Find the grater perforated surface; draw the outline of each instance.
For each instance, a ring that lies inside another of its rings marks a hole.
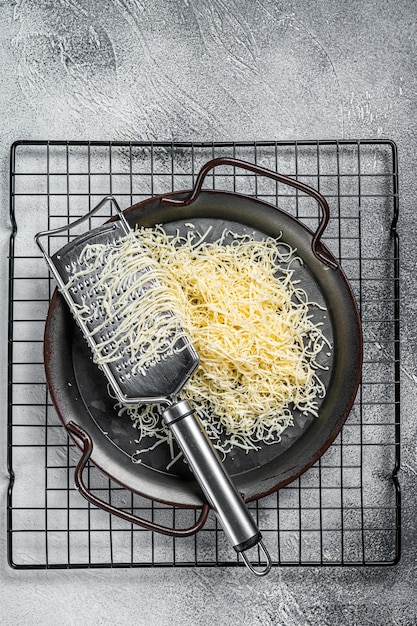
[[[105,373],[118,399],[123,403],[151,402],[177,393],[198,365],[198,357],[189,339],[181,327],[180,322],[166,304],[166,309],[151,308],[145,317],[133,316],[130,312],[144,300],[152,301],[153,295],[164,289],[152,268],[152,259],[146,256],[147,251],[132,234],[126,221],[119,221],[103,225],[72,240],[52,256],[48,262],[61,288],[61,292],[90,346],[93,356]],[[127,272],[117,257],[121,257],[121,245],[127,245],[137,260],[136,270]],[[163,338],[159,342],[156,356],[148,355],[150,345],[142,337],[147,329],[153,333],[155,329],[163,332]],[[114,272],[123,273],[118,280],[113,280],[114,276],[106,267],[110,257],[117,262],[112,267]],[[83,260],[83,252],[93,251],[90,261]],[[100,263],[95,262],[95,257],[100,247]]]

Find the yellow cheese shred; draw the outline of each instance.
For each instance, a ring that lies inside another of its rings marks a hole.
[[[319,401],[325,394],[317,358],[324,348],[332,348],[321,330],[321,323],[314,323],[312,309],[318,305],[309,301],[307,294],[294,279],[293,265],[298,258],[295,251],[278,239],[266,238],[260,241],[225,230],[217,241],[208,241],[209,230],[200,234],[189,224],[188,236],[168,235],[162,226],[138,229],[112,245],[87,245],[72,269],[72,277],[65,288],[70,291],[82,287],[90,294],[94,291],[94,305],[79,305],[78,315],[91,327],[97,342],[96,363],[100,365],[122,359],[128,366],[126,376],[145,373],[155,362],[170,355],[185,332],[191,338],[200,358],[200,366],[181,391],[181,396],[193,405],[217,448],[225,455],[236,447],[246,450],[256,449],[263,443],[277,443],[284,429],[293,424],[293,409],[307,415],[317,415]],[[139,433],[139,442],[146,436],[156,437],[158,442],[152,448],[166,440],[172,446],[170,435],[161,423],[157,405],[118,405],[119,414],[128,413]],[[143,450],[133,460],[140,463]],[[171,464],[178,458],[173,450]]]
[[[168,236],[161,225],[152,229],[140,228],[137,235],[157,262],[173,288],[186,331],[192,339],[200,358],[200,367],[183,388],[181,396],[193,404],[217,447],[225,454],[237,446],[246,450],[258,448],[260,443],[276,443],[286,428],[293,423],[292,413],[294,408],[306,415],[317,415],[319,399],[325,396],[325,388],[319,376],[320,367],[316,359],[325,346],[331,348],[321,329],[321,325],[313,322],[311,312],[313,306],[304,290],[294,281],[292,265],[297,257],[295,251],[285,244],[271,238],[259,241],[225,231],[218,241],[211,243],[206,241],[207,232],[199,236],[191,228],[187,237]],[[164,433],[156,419],[151,429],[145,424],[155,412],[152,406],[128,408],[135,426],[143,433],[164,437]]]
[[[89,332],[84,334],[94,338],[95,348],[92,358],[97,365],[117,363],[116,369],[120,372],[121,381],[137,374],[146,375],[146,371],[159,360],[164,359],[180,349],[179,339],[185,336],[181,323],[181,312],[176,308],[177,302],[166,275],[157,262],[140,243],[132,232],[108,244],[87,244],[82,250],[78,258],[67,268],[70,278],[64,288],[71,296],[78,294],[82,303],[77,305],[76,317],[84,322]]]

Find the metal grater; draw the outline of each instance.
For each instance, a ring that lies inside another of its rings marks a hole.
[[[127,359],[121,352],[115,361],[100,365],[119,401],[123,403],[161,403],[169,406],[162,413],[165,424],[170,428],[203,492],[216,514],[236,552],[241,555],[246,565],[255,575],[262,576],[269,572],[271,567],[271,559],[261,539],[261,535],[241,496],[233,484],[193,409],[186,400],[177,400],[176,396],[200,363],[190,338],[182,331],[173,349],[163,351],[147,370],[135,369],[135,361],[131,358]],[[86,301],[97,308],[100,297],[98,285],[101,270],[89,275],[88,281],[81,277],[73,283],[69,289],[64,288],[72,276],[83,248],[88,244],[101,243],[111,247],[132,231],[114,197],[108,196],[83,217],[64,227],[39,233],[34,238],[40,248],[76,321],[79,325],[95,356],[98,352],[98,347],[103,339],[111,341],[116,332],[117,325],[124,321],[123,310],[112,320],[98,314],[93,323],[86,323],[79,314],[79,309]],[[108,202],[113,203],[120,220],[110,222],[77,237],[51,256],[41,242],[42,238],[56,236],[81,224],[97,212]],[[142,298],[150,297],[157,281],[151,267],[141,273],[142,282],[141,288],[133,293],[133,297]],[[266,558],[266,565],[261,569],[253,567],[245,552],[259,544]],[[167,310],[159,315],[173,317],[173,311]],[[112,301],[116,305],[117,294]]]
[[[122,310],[113,320],[106,321],[105,317],[101,314],[91,323],[83,321],[78,312],[78,307],[86,304],[98,311],[97,303],[104,288],[96,287],[100,278],[100,270],[95,274],[89,274],[87,279],[82,276],[73,283],[69,290],[64,289],[76,268],[81,251],[88,244],[102,244],[114,247],[131,229],[119,207],[116,205],[120,221],[108,223],[76,238],[50,257],[43,248],[44,254],[76,321],[79,325],[94,355],[99,353],[98,346],[105,340],[110,341],[116,332],[116,326],[124,321],[125,316]],[[167,396],[175,396],[199,365],[199,359],[190,339],[183,330],[175,345],[174,354],[170,355],[167,350],[160,354],[160,361],[156,361],[142,374],[135,371],[135,361],[133,356],[129,358],[120,352],[117,360],[100,366],[107,377],[119,401],[125,404],[145,402],[163,402]],[[145,298],[155,285],[156,281],[149,267],[149,278],[140,290],[132,293],[132,298]],[[57,231],[47,231],[37,236],[37,242],[41,236],[57,234]],[[93,210],[99,210],[107,198]],[[166,311],[163,315],[172,316],[172,311]],[[104,324],[104,328],[96,332]],[[117,296],[113,298],[114,305]]]

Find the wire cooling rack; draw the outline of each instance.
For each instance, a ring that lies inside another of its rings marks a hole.
[[[188,538],[174,539],[139,528],[90,505],[74,487],[72,474],[81,454],[68,439],[50,401],[43,368],[43,327],[54,285],[32,239],[37,231],[58,227],[86,213],[107,194],[114,195],[122,208],[159,193],[191,188],[201,165],[215,156],[230,156],[255,163],[296,178],[318,189],[328,200],[332,216],[324,240],[341,263],[358,299],[364,332],[364,361],[362,381],[352,412],[337,439],[320,460],[301,477],[277,493],[251,504],[275,565],[390,565],[400,559],[400,488],[397,476],[400,464],[399,375],[399,258],[396,226],[398,215],[398,175],[396,146],[390,141],[327,141],[232,143],[148,143],[41,141],[18,141],[11,148],[10,209],[13,232],[10,243],[8,430],[8,462],[10,477],[7,508],[8,564],[17,569],[52,568],[237,565],[237,559],[212,515],[200,533]],[[279,206],[313,228],[317,222],[317,207],[299,192],[253,175],[220,169],[207,180],[211,187],[250,194]],[[160,523],[182,526],[194,524],[197,513],[191,510],[175,509],[127,492],[89,465],[87,473],[88,486],[95,494],[130,512]]]

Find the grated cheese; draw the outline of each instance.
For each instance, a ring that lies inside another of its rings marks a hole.
[[[73,294],[80,294],[82,304],[77,304],[77,317],[82,320],[91,331],[86,334],[94,338],[96,348],[92,358],[97,365],[119,361],[117,367],[120,372],[126,369],[126,374],[121,375],[122,379],[139,374],[146,375],[147,370],[156,362],[180,349],[179,339],[185,335],[181,325],[181,311],[176,310],[176,300],[165,275],[156,260],[150,257],[132,232],[111,244],[86,244],[76,262],[66,269],[72,274],[64,289]]]
[[[306,415],[317,416],[318,400],[325,396],[325,388],[319,376],[320,367],[316,359],[324,347],[331,348],[319,325],[313,322],[311,312],[312,305],[305,292],[293,279],[292,265],[297,257],[289,246],[273,238],[257,241],[225,231],[217,242],[206,242],[207,232],[200,234],[192,230],[184,237],[167,235],[162,226],[152,229],[140,229],[136,234],[169,277],[169,282],[175,289],[186,332],[190,335],[200,357],[200,367],[183,388],[181,396],[193,405],[218,448],[225,454],[236,446],[246,450],[258,448],[260,443],[276,443],[287,427],[293,423],[292,411],[294,407]],[[154,408],[141,406],[128,409],[135,426],[148,434],[153,431],[144,428],[144,417],[148,419]],[[154,430],[155,436],[164,436],[160,430]],[[231,235],[232,243],[224,243]]]
[[[296,252],[278,239],[267,238],[261,242],[225,230],[216,242],[207,241],[210,229],[202,233],[191,227],[186,237],[167,234],[162,226],[141,228],[112,245],[87,245],[72,268],[73,276],[64,289],[77,289],[81,279],[89,294],[94,290],[94,306],[85,298],[77,313],[101,335],[95,360],[98,365],[122,358],[130,365],[132,376],[140,372],[143,376],[152,364],[175,351],[178,339],[186,333],[192,340],[200,358],[200,366],[183,388],[181,396],[194,406],[215,446],[225,454],[237,447],[247,451],[260,445],[278,442],[283,431],[292,424],[294,407],[303,414],[317,416],[318,400],[325,396],[325,388],[319,376],[320,366],[316,360],[326,345],[327,352],[331,347],[319,324],[314,323],[311,311],[317,304],[309,302],[307,294],[293,278]],[[170,434],[161,423],[157,405],[118,406],[119,414],[128,413],[139,433],[138,444],[144,436],[156,437],[155,446],[167,441],[171,448],[171,466],[177,459]],[[109,323],[114,323],[114,332],[105,334]],[[133,460],[140,463],[141,449]],[[100,280],[91,280],[98,272]],[[138,292],[144,297],[131,297]]]

